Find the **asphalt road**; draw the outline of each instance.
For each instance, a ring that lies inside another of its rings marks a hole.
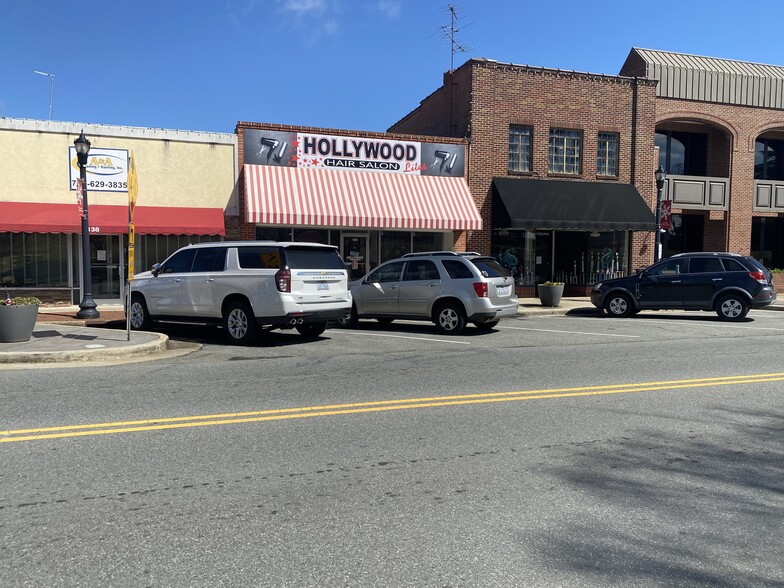
[[[305,342],[295,333],[273,333],[253,348],[226,346],[218,330],[169,329],[171,338],[197,338],[205,347],[187,356],[130,364],[0,371],[0,586],[266,586],[317,587],[784,586],[784,373],[781,358],[784,312],[754,311],[747,322],[728,324],[707,313],[644,313],[633,319],[570,316],[509,319],[491,334],[470,329],[461,337],[438,336],[431,325],[362,323],[356,330],[329,330],[316,341]]]

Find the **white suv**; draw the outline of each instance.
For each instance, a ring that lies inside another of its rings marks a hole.
[[[515,316],[519,310],[513,277],[493,258],[471,252],[461,253],[439,251],[407,254],[401,258],[383,263],[360,280],[351,283],[353,304],[350,316],[337,323],[342,326],[354,326],[360,318],[373,318],[383,323],[388,323],[395,319],[420,320],[432,321],[440,333],[457,335],[463,331],[468,321],[481,330],[491,330],[501,318]]]
[[[131,283],[130,324],[134,330],[150,329],[153,321],[162,321],[222,324],[230,340],[235,343],[244,344],[251,342],[261,330],[295,328],[305,337],[317,337],[325,331],[328,322],[343,318],[350,311],[352,298],[348,288],[347,269],[335,246],[307,243],[261,241],[213,242],[190,245],[179,250],[163,262],[153,265],[152,270],[136,275]]]

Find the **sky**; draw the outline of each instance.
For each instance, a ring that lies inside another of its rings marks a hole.
[[[226,133],[233,133],[238,121],[289,124],[349,130],[385,131],[441,85],[444,73],[472,58],[593,73],[616,75],[633,47],[661,50],[784,66],[784,44],[766,28],[784,18],[784,1],[766,2],[764,15],[738,0],[558,0],[455,0],[457,50],[454,54],[447,34],[453,21],[447,0],[135,0],[128,1],[0,0],[0,117],[48,120],[53,79],[34,70],[54,75],[51,119],[60,121]]]

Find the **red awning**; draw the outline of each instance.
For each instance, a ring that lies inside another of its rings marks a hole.
[[[223,208],[152,207],[136,206],[134,214],[135,231],[139,234],[180,234],[203,235],[225,235]],[[71,233],[81,233],[81,221],[75,204],[16,202],[0,202],[0,232]],[[116,234],[128,232],[128,206],[90,205],[88,209],[88,218],[90,229],[96,233]]]
[[[426,176],[352,171],[253,165],[247,163],[244,167],[246,201],[245,220],[251,223],[353,227],[456,230],[477,230],[482,228],[482,221],[464,177]]]

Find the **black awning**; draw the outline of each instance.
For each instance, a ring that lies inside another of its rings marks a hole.
[[[634,186],[629,184],[596,182],[523,179],[497,176],[493,181],[493,204],[492,219],[494,228],[611,230],[653,231],[655,227],[655,217]]]

